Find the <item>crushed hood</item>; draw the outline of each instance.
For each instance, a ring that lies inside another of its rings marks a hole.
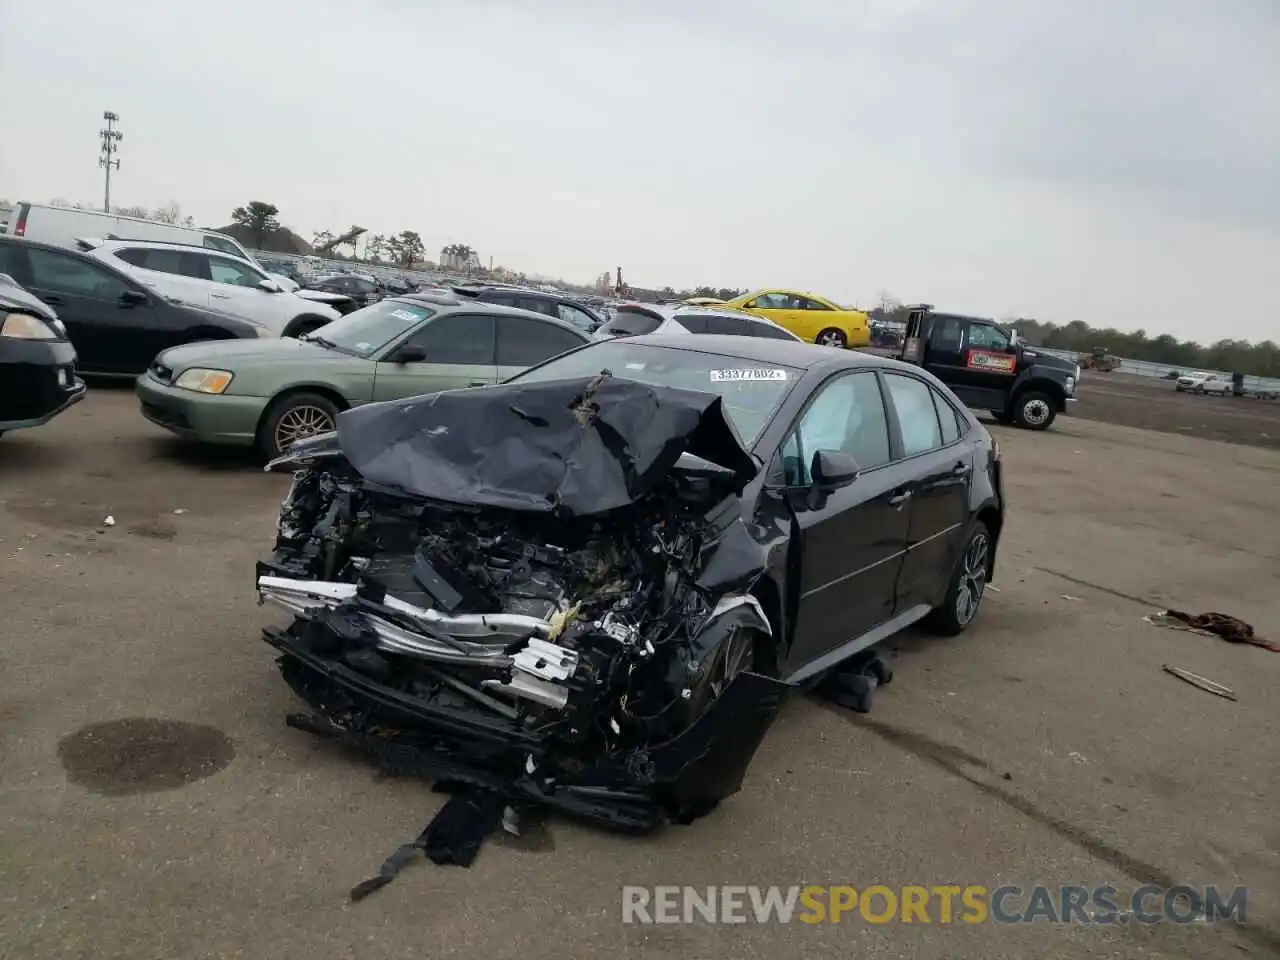
[[[757,466],[724,414],[720,397],[708,393],[649,385],[625,379],[602,376],[448,391],[404,400],[360,406],[338,415],[336,432],[343,455],[365,480],[413,496],[455,503],[570,516],[601,513],[634,503],[650,493],[686,453],[729,471],[735,493],[757,474]]]

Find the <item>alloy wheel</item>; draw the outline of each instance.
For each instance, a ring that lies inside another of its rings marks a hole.
[[[834,347],[843,347],[843,337],[836,331],[828,331],[819,335],[816,341],[819,346]]]
[[[973,618],[984,593],[987,577],[989,554],[989,540],[986,532],[980,532],[971,540],[963,558],[960,578],[955,604],[956,617],[960,624],[967,625]]]
[[[319,407],[307,404],[291,407],[282,415],[277,423],[275,431],[275,442],[278,451],[283,452],[293,443],[334,429],[334,421],[328,412]]]

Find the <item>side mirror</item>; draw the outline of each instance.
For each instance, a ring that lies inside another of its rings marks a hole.
[[[820,450],[814,453],[811,463],[810,473],[814,486],[824,492],[829,492],[851,485],[857,478],[861,470],[856,461],[849,455],[841,451]]]
[[[423,362],[427,360],[427,353],[422,346],[409,343],[401,346],[394,351],[388,360],[395,363],[400,364]]]
[[[148,303],[150,299],[146,293],[136,290],[126,290],[119,296],[119,303],[122,308],[129,308]]]
[[[282,291],[282,287],[275,281],[268,279],[262,279],[257,283],[258,288],[270,293],[279,293]]]

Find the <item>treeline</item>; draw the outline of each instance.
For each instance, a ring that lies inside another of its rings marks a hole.
[[[1006,322],[1017,329],[1019,336],[1031,344],[1083,353],[1099,351],[1116,357],[1162,364],[1185,370],[1198,369],[1223,371],[1263,377],[1280,378],[1280,347],[1272,340],[1254,343],[1241,340],[1223,339],[1209,345],[1180,340],[1169,334],[1150,336],[1143,330],[1124,332],[1109,328],[1099,329],[1080,321],[1059,325],[1027,319]],[[905,308],[892,311],[896,319],[905,320]]]

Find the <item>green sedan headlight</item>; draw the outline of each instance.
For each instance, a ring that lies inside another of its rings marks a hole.
[[[209,394],[222,394],[232,381],[233,375],[230,371],[202,368],[189,368],[179,375],[173,384],[179,388]]]

